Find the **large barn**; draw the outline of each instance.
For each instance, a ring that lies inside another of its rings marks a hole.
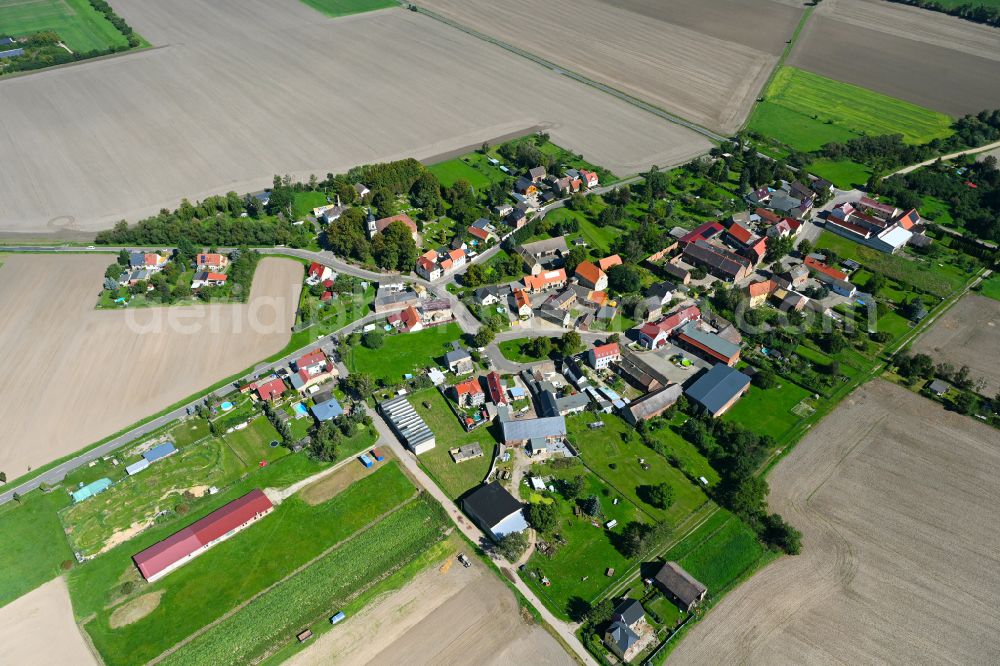
[[[133,560],[146,580],[152,582],[164,576],[193,559],[218,543],[232,536],[272,511],[274,507],[262,490],[256,489],[225,505],[176,533],[133,556]]]

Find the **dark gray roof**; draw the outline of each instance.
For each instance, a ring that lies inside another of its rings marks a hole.
[[[612,616],[612,620],[624,622],[627,625],[631,626],[643,618],[645,614],[644,610],[640,602],[634,599],[627,599],[617,606],[614,610]]]
[[[732,368],[720,363],[716,365],[696,380],[685,392],[687,396],[700,404],[713,414],[717,412],[736,395],[747,387],[751,381],[749,377]]]
[[[682,327],[680,333],[686,337],[730,359],[740,351],[740,346],[716,334],[703,331],[696,322],[689,322]]]
[[[610,625],[606,634],[606,640],[614,645],[622,655],[627,651],[639,640],[639,636],[624,623],[619,621]]]
[[[451,363],[463,360],[471,357],[470,353],[464,349],[451,350],[445,354],[445,362],[450,365]]]
[[[542,255],[567,252],[567,244],[564,236],[560,236],[553,238],[540,240],[535,242],[525,243],[520,246],[521,251],[537,257]]]
[[[697,262],[723,272],[728,275],[735,276],[743,269],[750,265],[749,260],[721,248],[709,244],[702,240],[686,246],[683,254]]]
[[[935,379],[930,383],[928,388],[933,392],[940,395],[945,393],[952,388],[949,383],[939,379]]]
[[[695,579],[676,562],[666,562],[655,576],[657,582],[688,606],[696,602],[707,589],[704,585]]]
[[[546,172],[545,167],[539,166],[529,169],[529,175],[533,178],[541,178],[545,176]]]
[[[677,285],[668,281],[663,281],[650,286],[645,292],[645,296],[650,297],[664,298],[667,294],[671,294],[677,290]]]
[[[633,421],[637,423],[657,415],[661,413],[677,402],[683,391],[681,384],[674,384],[647,394],[641,398],[626,405],[625,409],[631,416]]]
[[[527,419],[511,419],[508,409],[499,409],[501,425],[504,441],[521,441],[539,437],[552,437],[565,436],[567,432],[565,418],[561,416],[554,416],[545,418]]]
[[[512,514],[522,509],[522,503],[515,499],[499,482],[495,481],[489,484],[481,486],[462,500],[464,511],[482,525],[495,526]]]

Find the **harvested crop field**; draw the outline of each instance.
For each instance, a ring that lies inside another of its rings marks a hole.
[[[1000,659],[1000,570],[995,563],[1000,547],[1000,518],[994,510],[1000,497],[1000,457],[994,428],[951,412],[903,388],[878,379],[856,391],[808,435],[770,475],[770,505],[803,532],[803,554],[776,561],[725,598],[692,630],[674,652],[670,663],[811,664],[848,663],[998,663]]]
[[[874,0],[828,0],[819,6],[804,28],[786,64],[870,89],[929,108],[955,116],[1000,107],[1000,86],[987,84],[1000,79],[1000,40],[996,29],[935,12]]]
[[[542,3],[525,0],[425,0],[419,4],[461,24],[660,107],[686,119],[723,133],[734,132],[742,123],[796,25],[801,10],[774,2],[739,2],[731,0],[683,0],[667,3],[645,1],[607,2],[600,0],[552,0]],[[755,31],[742,22],[745,17],[758,28],[750,47],[734,36],[738,29],[751,36]],[[712,16],[727,16],[723,24]]]
[[[930,355],[936,363],[946,362],[951,364],[957,369],[964,365],[970,367],[970,376],[974,379],[982,379],[986,382],[983,395],[992,396],[1000,394],[1000,301],[976,294],[970,294],[963,297],[961,301],[937,319],[928,330],[924,332],[913,346],[913,350]]]
[[[296,0],[224,0],[186,3],[134,0],[118,8],[124,18],[159,48],[0,82],[0,152],[11,167],[0,170],[0,231],[80,231],[108,227],[121,218],[133,220],[189,199],[230,191],[247,192],[269,185],[275,172],[305,179],[312,173],[342,172],[357,164],[406,157],[427,158],[537,126],[546,127],[554,142],[623,177],[653,165],[675,165],[707,151],[712,145],[703,137],[432,19],[399,8],[333,19]]]
[[[570,664],[574,663],[556,641],[539,627],[526,624],[521,619],[517,602],[512,593],[477,561],[468,569],[453,561],[450,567],[432,568],[420,574],[404,587],[370,605],[318,639],[316,643],[286,662],[288,666],[318,666],[322,664],[479,664],[488,665],[515,664]]]
[[[8,254],[0,267],[0,301],[5,315],[0,321],[0,366],[7,370],[0,396],[0,423],[4,423],[4,446],[0,447],[0,468],[12,479],[48,462],[70,454],[176,402],[283,349],[289,340],[303,271],[299,262],[265,257],[258,267],[248,303],[150,308],[128,311],[98,311],[94,307],[106,267],[115,256]]]
[[[97,665],[98,661],[91,652],[75,622],[65,580],[61,576],[44,584],[0,609],[0,642],[3,646],[3,662],[11,664],[64,664]]]

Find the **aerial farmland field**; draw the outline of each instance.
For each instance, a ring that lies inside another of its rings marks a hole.
[[[0,0],[0,36],[23,36],[40,31],[54,31],[69,48],[77,52],[99,51],[115,46],[126,46],[127,40],[111,23],[86,0]]]
[[[832,0],[820,4],[804,28],[786,64],[830,78],[846,82],[954,116],[1000,107],[1000,86],[985,84],[996,80],[1000,59],[1000,43],[996,29],[940,13],[877,0]]]
[[[1000,499],[1000,453],[995,446],[996,430],[973,419],[950,412],[903,388],[878,380],[859,389],[810,432],[770,475],[770,506],[803,532],[803,554],[778,559],[730,594],[693,627],[671,656],[671,663],[812,664],[843,663],[996,663],[1000,657],[1000,613],[995,602],[1000,592],[1000,572],[994,563],[1000,544],[996,504]]]
[[[343,173],[355,165],[404,157],[429,158],[538,126],[546,128],[555,143],[623,177],[655,165],[677,165],[711,148],[706,138],[434,20],[399,8],[332,19],[298,1],[232,0],[181,4],[136,0],[118,8],[125,20],[158,47],[126,56],[7,80],[0,83],[0,151],[14,168],[0,169],[0,232],[77,233],[108,227],[123,217],[132,221],[178,203],[228,191],[247,192],[265,187],[276,173],[306,180],[310,174]],[[518,103],[502,102],[513,94]]]
[[[98,311],[93,306],[107,267],[114,255],[5,255],[0,270],[0,300],[7,305],[0,323],[0,364],[8,373],[0,398],[0,422],[5,424],[5,441],[17,444],[0,448],[0,468],[11,479],[99,440],[283,349],[288,341],[298,299],[302,269],[299,263],[270,257],[260,261],[247,305],[218,304],[116,311]]]
[[[964,365],[969,366],[971,378],[984,380],[986,386],[981,393],[988,396],[997,395],[1000,390],[1000,321],[1000,301],[976,294],[965,295],[952,309],[942,315],[921,335],[913,346],[913,351],[930,355],[936,363],[951,363],[956,369]]]
[[[775,2],[743,3],[723,0],[671,3],[671,8],[643,1],[553,0],[543,3],[515,0],[500,3],[487,0],[426,0],[421,6],[566,68],[717,131],[730,132],[740,127],[787,39],[791,37],[801,10]],[[714,20],[702,10],[702,5],[728,16],[724,23]],[[740,26],[744,34],[755,34],[752,45],[745,45],[732,26]],[[758,30],[748,29],[742,18],[757,22]],[[620,174],[611,164],[604,165]],[[671,22],[676,13],[679,22]]]

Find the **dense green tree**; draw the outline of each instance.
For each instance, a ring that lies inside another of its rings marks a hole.
[[[667,509],[673,504],[675,497],[675,492],[673,487],[666,483],[662,483],[648,487],[646,495],[648,501],[651,505],[661,509]]]
[[[382,331],[377,329],[364,333],[362,337],[362,344],[369,349],[378,349],[382,347],[384,342],[384,335]]]
[[[609,288],[614,291],[621,294],[636,293],[641,289],[642,277],[641,273],[637,267],[631,264],[623,263],[612,267],[607,271]]]
[[[549,532],[557,527],[558,523],[558,510],[555,503],[538,502],[530,505],[528,511],[528,521],[538,532]]]
[[[512,532],[500,538],[497,544],[497,552],[509,562],[516,562],[528,547],[528,539],[526,534],[522,532]]]

